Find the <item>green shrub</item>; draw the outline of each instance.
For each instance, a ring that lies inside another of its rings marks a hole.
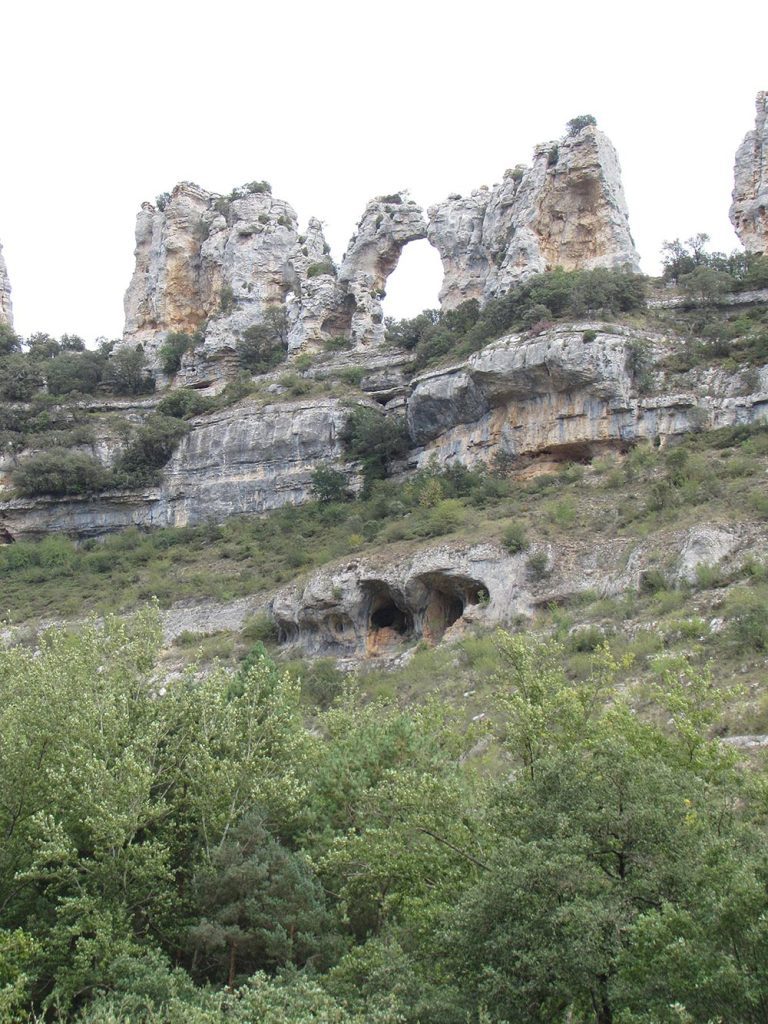
[[[138,345],[135,349],[122,348],[111,354],[104,371],[103,382],[106,387],[116,395],[137,395],[151,393],[154,389],[154,381],[147,367],[146,358],[142,348]]]
[[[100,353],[88,351],[80,353],[63,353],[47,360],[44,365],[44,372],[49,393],[56,396],[79,392],[85,394],[94,394],[102,380],[105,371],[106,359]]]
[[[739,645],[755,651],[768,651],[768,588],[760,587],[755,589],[739,588],[730,595],[726,607],[730,621],[729,632],[734,641]]]
[[[600,646],[605,643],[605,636],[602,630],[595,624],[575,630],[568,636],[568,645],[569,649],[575,652],[586,653],[593,652]]]
[[[273,617],[265,613],[262,613],[251,618],[246,622],[241,632],[243,638],[253,643],[272,644],[277,643],[279,634],[278,626]]]
[[[408,437],[404,417],[387,416],[378,408],[359,405],[351,409],[341,434],[341,440],[350,456],[361,461],[363,465],[363,472],[367,482],[385,477],[392,460],[406,452],[408,447]]]
[[[84,454],[60,449],[39,454],[19,464],[12,474],[13,485],[19,494],[30,497],[41,495],[68,496],[95,494],[110,486],[110,474],[97,459]]]
[[[517,554],[527,549],[529,545],[525,528],[521,523],[515,522],[510,524],[506,527],[502,536],[502,542],[507,551],[511,554]]]
[[[319,464],[313,471],[311,481],[311,489],[315,498],[322,503],[343,501],[348,496],[346,476],[343,472],[325,464]]]
[[[536,551],[529,556],[526,562],[526,567],[530,578],[535,581],[540,581],[546,578],[549,573],[549,557],[545,551]]]
[[[180,419],[185,419],[211,410],[216,405],[213,399],[200,394],[197,390],[184,388],[175,390],[166,395],[157,405],[157,411],[163,415]]]
[[[343,382],[352,386],[358,387],[362,381],[367,372],[364,367],[354,366],[350,367],[345,367],[340,371],[339,376]]]
[[[242,367],[252,373],[257,374],[269,372],[286,359],[288,339],[287,321],[284,307],[276,305],[266,308],[261,323],[253,325],[243,331],[236,345],[237,356]]]
[[[196,343],[196,339],[191,335],[183,332],[169,332],[159,350],[158,354],[163,372],[169,376],[175,374],[180,368],[183,354]]]
[[[126,476],[129,482],[154,482],[157,477],[157,471],[167,463],[181,439],[190,429],[188,424],[176,418],[157,413],[153,413],[138,431],[116,463],[116,474]]]
[[[334,265],[329,261],[323,261],[319,262],[316,262],[309,265],[306,272],[308,278],[313,278],[318,276],[327,275],[335,276],[336,270]]]
[[[327,338],[323,342],[323,349],[327,352],[335,352],[347,350],[352,347],[352,343],[350,339],[340,335],[337,335]]]
[[[0,398],[12,401],[28,401],[43,387],[44,379],[37,364],[21,354],[11,354],[0,359]]]
[[[596,126],[597,122],[595,117],[589,113],[572,118],[567,123],[568,131],[570,135],[575,135],[588,126]]]
[[[639,584],[639,588],[642,593],[654,594],[669,589],[669,584],[665,575],[659,568],[650,568],[640,573]]]
[[[583,342],[590,343],[594,341],[598,337],[598,332],[592,329],[588,329],[583,332],[582,337]]]

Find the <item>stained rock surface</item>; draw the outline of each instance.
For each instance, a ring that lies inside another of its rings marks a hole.
[[[7,269],[2,250],[2,246],[0,243],[0,321],[12,326],[13,322],[10,281],[8,275]]]
[[[291,205],[273,196],[265,182],[252,182],[224,198],[184,181],[155,205],[145,202],[136,220],[135,271],[125,298],[124,345],[142,345],[156,370],[161,365],[160,350],[170,332],[194,335],[196,344],[184,355],[178,384],[199,386],[232,375],[230,363],[240,340],[256,329],[268,329],[276,344],[293,353],[339,337],[361,349],[379,344],[386,336],[382,306],[387,281],[407,243],[427,237],[443,261],[442,307],[451,308],[470,298],[482,302],[502,294],[523,277],[557,266],[572,269],[607,267],[638,268],[638,258],[632,241],[616,152],[606,136],[591,123],[559,140],[536,147],[532,165],[507,172],[501,184],[475,191],[468,197],[453,196],[429,209],[429,224],[421,208],[403,190],[369,201],[339,266],[334,263],[319,220],[312,218],[302,233]]]
[[[762,91],[757,93],[755,128],[747,134],[738,149],[735,157],[733,200],[730,210],[730,218],[737,235],[747,251],[753,253],[768,253],[768,92]]]
[[[507,171],[501,184],[475,190],[468,198],[455,195],[429,209],[428,239],[439,250],[445,274],[440,296],[443,308],[452,308],[471,298],[482,302],[505,293],[513,284],[527,276],[559,266],[567,270],[624,267],[637,271],[639,262],[631,235],[617,154],[608,137],[592,124],[557,141],[536,146],[532,165]]]

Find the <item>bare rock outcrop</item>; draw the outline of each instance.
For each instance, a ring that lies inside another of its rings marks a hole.
[[[299,235],[296,213],[289,204],[272,196],[263,182],[243,187],[228,198],[213,194],[184,181],[157,207],[145,202],[137,218],[134,274],[126,294],[124,344],[141,345],[154,361],[169,331],[197,335],[204,354],[210,357],[233,351],[243,332],[263,322],[270,309],[279,312],[275,329],[288,348],[299,348],[309,338],[322,338],[325,309],[333,307],[336,289],[334,271],[319,221],[310,220],[306,235]]]
[[[342,291],[341,302],[343,307],[349,310],[351,338],[354,343],[376,343],[382,341],[385,333],[381,303],[384,296],[387,279],[394,269],[405,245],[412,241],[426,237],[427,227],[422,209],[404,192],[373,199],[367,206],[344,256],[339,274],[339,280]]]
[[[49,532],[62,532],[81,537],[101,536],[134,525],[142,528],[193,525],[203,522],[220,522],[240,514],[260,514],[288,504],[300,504],[310,499],[313,469],[325,462],[337,466],[345,460],[340,436],[349,411],[338,398],[321,398],[263,404],[250,398],[226,409],[191,420],[191,429],[164,470],[162,480],[157,486],[109,492],[95,497],[55,498],[11,498],[10,474],[5,475],[0,461],[0,532],[15,540],[42,536]],[[351,486],[355,483],[354,466],[347,469]],[[100,453],[105,464],[110,461],[109,453]]]
[[[505,293],[517,280],[559,266],[567,270],[624,267],[637,271],[639,261],[630,232],[618,158],[610,139],[590,123],[555,142],[536,146],[531,167],[520,166],[505,173],[502,184],[482,188],[465,197],[454,195],[429,209],[428,240],[439,250],[445,274],[440,297],[442,308],[452,308],[471,298],[482,302]]]
[[[2,250],[2,246],[0,243],[0,322],[13,326],[13,321],[10,282]]]
[[[730,210],[730,218],[737,235],[747,251],[751,253],[768,253],[768,92],[759,91],[756,98],[756,117],[754,130],[748,132],[738,149],[735,157],[733,200]]]
[[[252,183],[223,198],[183,181],[157,206],[145,202],[137,218],[134,274],[125,298],[124,345],[142,345],[156,368],[159,364],[159,351],[169,332],[181,332],[195,337],[196,345],[184,358],[181,383],[190,384],[215,375],[199,366],[200,361],[225,363],[247,330],[266,324],[278,343],[291,353],[339,334],[362,346],[382,341],[384,330],[381,303],[387,279],[406,244],[427,234],[423,211],[402,192],[369,202],[339,269],[333,264],[320,221],[312,217],[301,235],[296,214],[287,202],[273,197],[265,183]]]
[[[744,396],[741,376],[705,369],[681,386],[678,380],[667,381],[658,364],[670,350],[669,340],[623,327],[606,329],[599,324],[557,325],[533,338],[512,334],[491,343],[463,363],[422,374],[414,380],[406,408],[412,441],[422,448],[411,457],[416,465],[461,463],[469,465],[486,463],[498,457],[513,458],[550,453],[563,458],[581,458],[604,446],[621,447],[642,439],[663,440],[690,430],[755,421],[768,415],[768,368],[760,373],[756,393]],[[636,367],[639,361],[645,364],[641,381]]]

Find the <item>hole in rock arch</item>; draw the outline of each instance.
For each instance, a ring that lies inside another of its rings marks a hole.
[[[424,238],[407,244],[401,253],[398,263],[386,282],[386,296],[382,304],[384,316],[398,320],[415,317],[425,309],[434,309],[439,307],[438,295],[443,279],[443,268],[438,251]]]

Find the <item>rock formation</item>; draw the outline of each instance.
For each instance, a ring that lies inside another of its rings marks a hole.
[[[384,332],[381,305],[385,284],[406,242],[426,236],[426,225],[421,208],[401,193],[370,202],[344,257],[340,271],[335,267],[319,221],[311,218],[305,234],[299,234],[296,213],[289,204],[272,196],[265,183],[252,183],[225,199],[186,182],[178,184],[159,208],[145,202],[137,219],[134,275],[125,297],[124,345],[142,345],[154,363],[168,332],[180,332],[196,336],[198,353],[217,360],[234,350],[243,333],[267,320],[280,336],[276,341],[292,351],[339,334],[361,344],[382,341]]]
[[[591,124],[571,133],[558,143],[538,146],[531,167],[507,172],[501,185],[481,189],[464,198],[454,196],[432,208],[428,225],[420,207],[404,191],[373,199],[367,206],[338,269],[333,262],[319,221],[311,218],[305,233],[300,235],[295,211],[259,181],[238,189],[229,197],[217,196],[189,183],[181,183],[157,206],[145,203],[136,221],[136,268],[125,299],[124,345],[142,344],[157,369],[159,350],[169,331],[197,336],[196,348],[185,356],[178,384],[203,384],[215,378],[209,364],[225,365],[244,333],[264,323],[279,324],[277,342],[293,352],[339,335],[361,348],[380,343],[385,333],[381,303],[388,279],[408,242],[427,237],[440,253],[445,273],[440,302],[449,309],[472,297],[484,303],[526,276],[558,265],[568,269],[604,267],[637,268],[615,150],[606,136]]]
[[[526,459],[584,460],[604,449],[626,449],[641,438],[664,442],[691,430],[753,422],[768,417],[768,366],[754,374],[704,366],[685,375],[664,373],[664,362],[680,343],[629,328],[584,323],[555,326],[536,337],[509,335],[491,343],[462,363],[421,374],[408,384],[390,352],[349,353],[372,372],[361,383],[370,404],[405,410],[413,444],[401,467],[402,472],[421,467],[480,466],[498,459],[523,466]],[[206,521],[222,522],[233,515],[256,514],[311,499],[312,472],[322,462],[343,470],[352,488],[356,485],[358,467],[345,461],[341,435],[349,413],[344,398],[325,395],[266,401],[256,396],[190,420],[191,429],[165,468],[159,486],[74,498],[14,498],[11,476],[15,462],[35,452],[0,454],[0,535],[16,540],[59,531],[82,537],[103,535],[133,525],[143,527],[192,525]],[[116,412],[136,423],[148,417],[158,398],[124,403],[112,400],[104,404],[98,458],[110,465],[125,442],[116,434],[109,441],[108,418]],[[639,345],[646,352],[652,391],[647,395],[633,375],[631,355]]]
[[[0,322],[13,326],[13,322],[11,296],[11,289],[6,266],[2,252],[2,245],[0,245]]]
[[[679,381],[656,374],[651,395],[642,394],[631,370],[631,353],[641,347],[651,364],[661,360],[668,349],[667,340],[621,327],[601,328],[599,324],[559,325],[532,339],[512,334],[490,344],[461,364],[426,373],[414,379],[407,405],[408,426],[414,443],[423,447],[412,456],[415,465],[483,464],[495,459],[550,454],[557,458],[582,459],[605,447],[621,447],[643,439],[664,439],[706,426],[717,427],[760,419],[768,415],[768,369],[761,370],[758,393],[745,397],[740,377],[710,375],[706,382],[691,378],[683,389]]]
[[[342,262],[339,279],[342,291],[341,306],[351,312],[350,337],[354,343],[381,342],[385,332],[381,305],[387,279],[396,266],[403,248],[407,243],[426,237],[427,228],[422,209],[403,192],[375,199],[368,204]]]
[[[730,218],[737,235],[747,251],[751,253],[768,253],[768,92],[762,91],[757,93],[755,129],[747,133],[735,157],[733,200],[730,210]]]
[[[567,270],[623,267],[638,270],[638,256],[631,237],[617,154],[609,139],[591,123],[555,142],[536,146],[531,167],[518,167],[505,173],[502,183],[491,188],[484,187],[465,197],[454,195],[429,209],[429,241],[439,250],[445,275],[440,297],[442,307],[450,309],[471,298],[483,302],[500,295],[523,277],[560,266]]]
[[[300,504],[311,499],[311,480],[314,469],[323,462],[336,463],[343,458],[340,434],[349,412],[339,399],[324,398],[267,404],[248,399],[222,411],[191,420],[192,427],[164,470],[161,485],[130,491],[113,491],[96,498],[15,498],[2,502],[14,463],[12,456],[0,457],[0,530],[14,539],[43,535],[50,531],[83,537],[103,535],[133,525],[144,527],[185,526],[209,521],[222,522],[234,515],[263,513],[288,504]],[[116,443],[110,452],[99,452],[103,462],[110,463],[119,449]],[[354,486],[354,468],[347,472]]]
[[[160,208],[145,202],[136,222],[136,267],[125,298],[125,344],[140,344],[154,358],[169,331],[198,335],[208,355],[234,349],[244,330],[263,322],[266,311],[274,306],[286,315],[284,329],[289,347],[300,347],[308,334],[322,336],[324,310],[333,303],[336,288],[333,268],[319,222],[311,220],[306,235],[299,235],[296,213],[286,202],[274,198],[262,182],[247,186],[227,198],[211,194],[188,182],[178,184]]]

